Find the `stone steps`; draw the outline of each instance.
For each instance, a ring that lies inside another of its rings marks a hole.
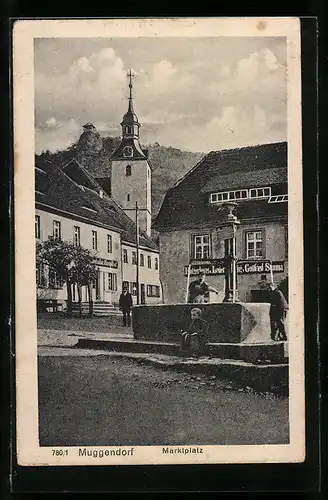
[[[137,362],[152,365],[165,370],[169,369],[194,373],[202,373],[231,380],[253,388],[261,392],[270,392],[285,396],[289,394],[289,368],[286,358],[273,360],[269,362],[253,362],[242,359],[229,358],[229,355],[240,355],[241,344],[238,352],[236,344],[232,349],[232,344],[219,345],[211,344],[212,357],[201,357],[197,359],[191,359],[178,356],[179,345],[166,342],[138,341],[131,339],[103,340],[80,338],[74,348],[81,349],[90,349],[111,351],[112,355],[133,359]],[[250,345],[245,348],[254,355],[257,345]],[[266,347],[262,344],[262,354],[266,351]],[[218,355],[227,357],[213,357]]]
[[[286,353],[285,342],[273,342],[269,343],[247,344],[219,343],[209,343],[210,353],[213,358],[240,360],[257,364],[272,364],[276,363],[283,364],[288,364],[288,353]],[[118,339],[111,339],[107,340],[101,339],[80,338],[76,346],[77,348],[100,349],[123,352],[140,353],[153,353],[171,355],[179,355],[180,347],[178,343],[141,340],[135,340],[134,338]]]
[[[119,316],[122,314],[117,307],[110,303],[98,302],[93,302],[93,316],[97,317],[112,316]],[[85,302],[81,303],[82,311],[82,315],[86,315],[89,314],[89,303]],[[75,316],[80,314],[79,304],[74,303],[72,307],[72,314]]]

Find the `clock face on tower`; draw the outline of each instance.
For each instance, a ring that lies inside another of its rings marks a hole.
[[[133,155],[133,148],[130,146],[125,146],[123,149],[123,156],[126,157],[132,157]]]

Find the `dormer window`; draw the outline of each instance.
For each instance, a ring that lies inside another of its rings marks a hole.
[[[255,199],[270,198],[271,194],[271,187],[265,187],[263,188],[252,188],[248,190],[246,189],[237,190],[222,192],[215,193],[211,193],[210,198],[210,202],[215,204],[218,203],[222,203],[226,201],[233,200],[231,201],[238,200]]]
[[[254,188],[249,190],[249,194],[250,198],[257,198],[270,197],[271,192],[270,188]]]
[[[131,165],[127,165],[126,168],[126,176],[131,176],[132,174],[132,172]]]
[[[123,149],[123,156],[126,157],[132,157],[133,155],[133,148],[130,146],[125,146]]]

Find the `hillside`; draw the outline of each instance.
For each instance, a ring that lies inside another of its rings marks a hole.
[[[174,148],[162,146],[157,143],[146,147],[149,153],[149,158],[152,169],[152,214],[154,218],[157,214],[167,190],[171,187],[197,163],[204,155],[203,153],[197,153],[182,151]],[[71,159],[76,158],[92,175],[95,170],[100,171],[108,170],[109,159],[111,154],[118,145],[121,139],[115,137],[100,137],[98,132],[93,131],[92,133],[83,133],[78,141],[64,151],[58,151],[53,153],[48,151],[42,152],[40,156],[52,162],[56,165],[60,167],[68,163]]]

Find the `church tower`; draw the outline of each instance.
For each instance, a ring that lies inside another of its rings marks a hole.
[[[144,230],[150,237],[151,233],[151,169],[148,160],[148,152],[142,149],[139,140],[139,136],[140,124],[134,111],[132,90],[133,90],[132,78],[134,76],[130,70],[128,74],[129,82],[129,88],[128,109],[124,116],[121,123],[122,131],[122,136],[120,144],[111,156],[111,196],[124,210],[131,219],[136,222],[136,202],[138,207],[140,229]]]

